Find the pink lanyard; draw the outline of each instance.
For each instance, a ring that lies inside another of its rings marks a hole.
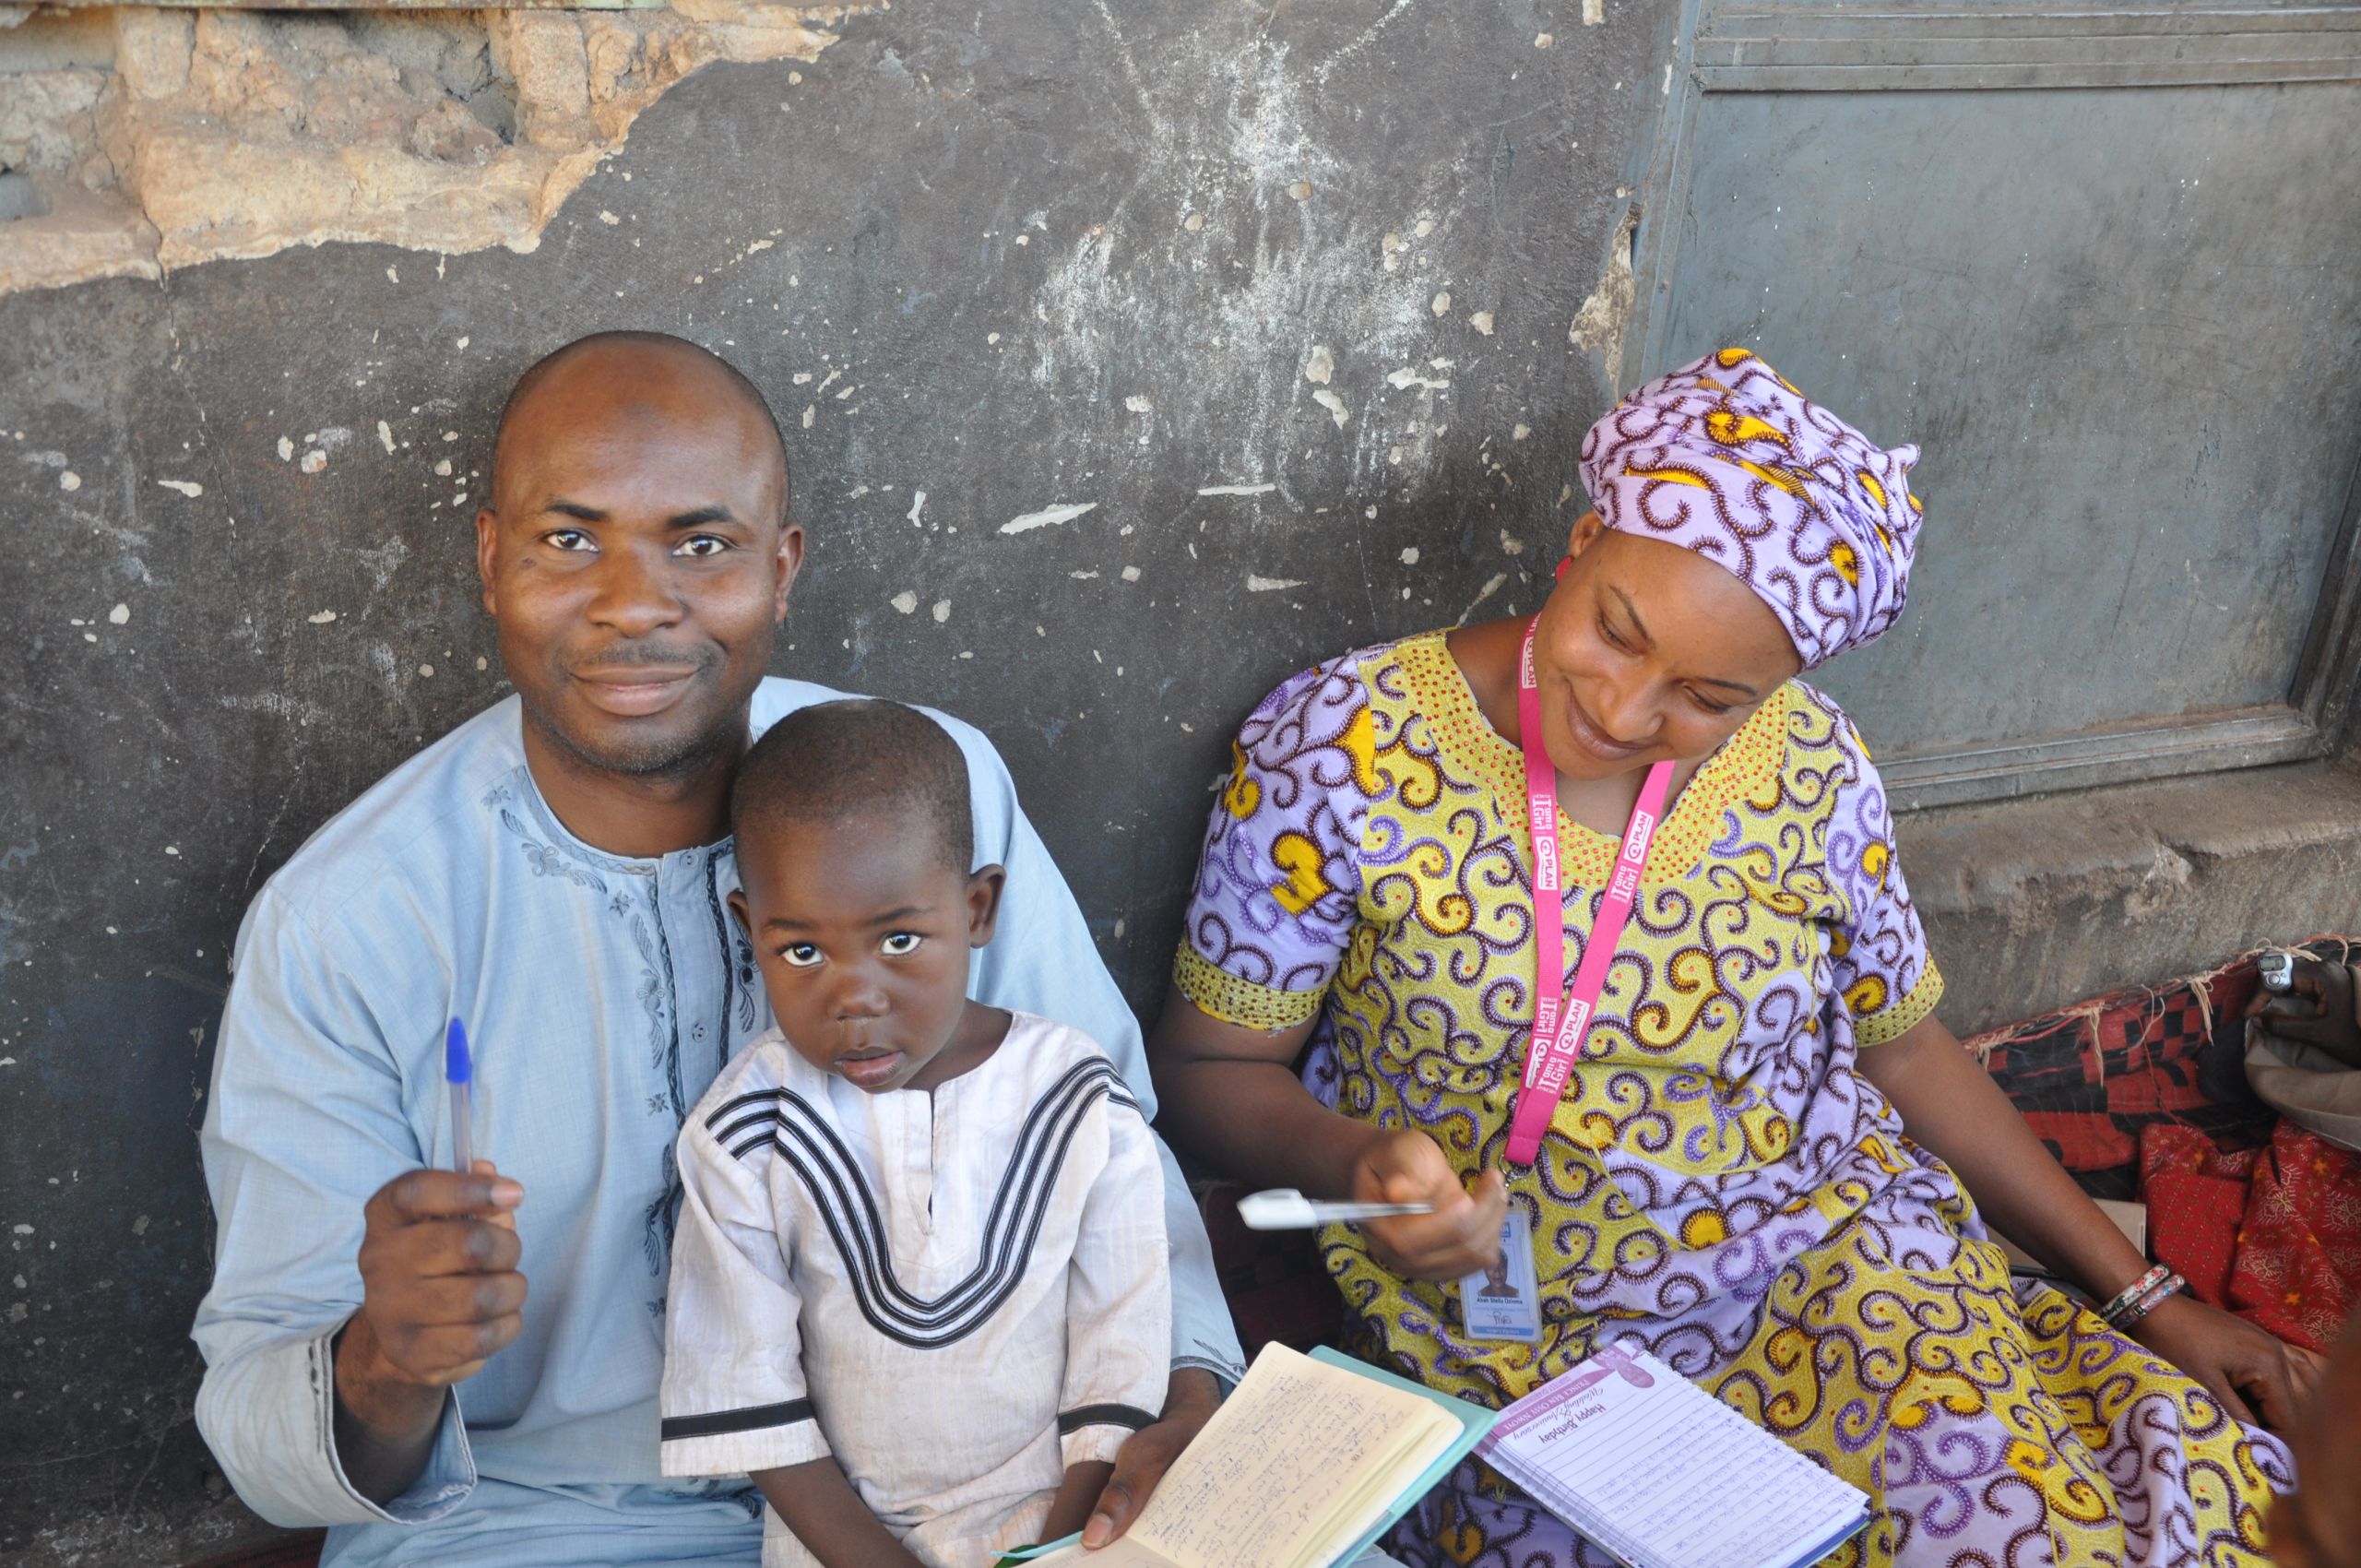
[[[1534,659],[1536,619],[1525,632],[1520,665],[1519,719],[1534,860],[1533,896],[1537,961],[1536,1016],[1505,1153],[1506,1161],[1520,1166],[1533,1163],[1584,1045],[1589,1023],[1631,910],[1655,830],[1660,823],[1674,766],[1667,758],[1650,766],[1625,829],[1610,880],[1572,983],[1560,1003],[1557,981],[1563,973],[1564,935],[1555,772],[1542,742],[1542,722]]]

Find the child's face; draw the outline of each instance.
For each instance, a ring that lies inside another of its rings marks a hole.
[[[790,1045],[808,1062],[872,1093],[934,1086],[928,1070],[953,1039],[966,1010],[969,951],[991,941],[1003,873],[996,865],[965,875],[949,867],[931,826],[914,828],[905,814],[881,810],[842,821],[765,821],[736,846],[742,889],[730,899],[755,950],[774,1015]]]

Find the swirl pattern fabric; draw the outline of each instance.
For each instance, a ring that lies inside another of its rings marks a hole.
[[[1812,687],[1792,682],[1766,701],[1685,788],[1664,823],[1579,1063],[1534,1166],[1503,1171],[1539,1249],[1544,1338],[1535,1346],[1468,1338],[1452,1287],[1397,1279],[1343,1226],[1321,1235],[1356,1349],[1373,1362],[1492,1407],[1518,1397],[1589,1354],[1602,1331],[1626,1335],[1877,1499],[1878,1523],[1834,1561],[1875,1565],[2260,1563],[2261,1503],[2288,1472],[2276,1440],[2242,1431],[2202,1391],[2051,1290],[2018,1290],[1949,1169],[1910,1142],[1857,1058],[1929,1016],[1942,990],[1898,862],[1882,784],[1847,719]],[[1207,837],[1174,978],[1209,1015],[1263,1028],[1316,1018],[1305,1075],[1316,1095],[1358,1121],[1427,1131],[1465,1175],[1499,1164],[1534,1010],[1528,843],[1519,754],[1484,719],[1439,633],[1348,655],[1286,682],[1246,723]],[[1608,1561],[1473,1464],[1432,1495],[1392,1549],[1410,1563],[1536,1568]],[[1569,969],[1579,963],[1617,842],[1562,818]]]
[[[1747,584],[1778,615],[1807,670],[1882,634],[1903,612],[1922,510],[1906,480],[1919,454],[1914,445],[1882,450],[1851,424],[1804,397],[1749,350],[1730,347],[1661,377],[1631,393],[1585,434],[1580,469],[1593,505],[1610,529],[1682,546],[1719,564]]]

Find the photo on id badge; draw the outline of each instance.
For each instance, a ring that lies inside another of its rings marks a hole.
[[[1459,1290],[1465,1332],[1470,1338],[1537,1342],[1541,1336],[1536,1264],[1527,1216],[1513,1205],[1503,1218],[1500,1257],[1491,1266],[1467,1274],[1460,1280]]]

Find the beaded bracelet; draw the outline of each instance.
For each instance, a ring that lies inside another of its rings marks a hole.
[[[2158,1265],[2148,1270],[2099,1310],[2098,1314],[2103,1321],[2115,1326],[2118,1314],[2130,1308],[2148,1293],[2165,1282],[2172,1273],[2166,1265]]]
[[[2109,1321],[2110,1326],[2120,1332],[2127,1331],[2143,1319],[2165,1301],[2186,1289],[2188,1281],[2177,1273],[2172,1273],[2153,1289]]]

